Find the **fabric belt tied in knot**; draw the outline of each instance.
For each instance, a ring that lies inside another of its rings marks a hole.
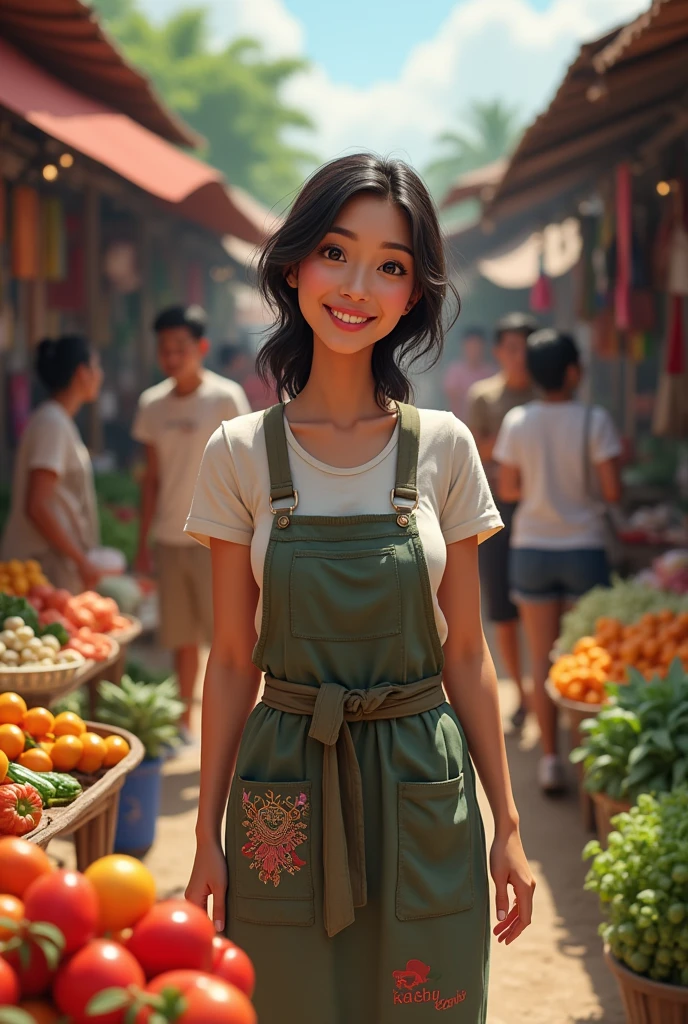
[[[440,707],[446,700],[439,675],[411,684],[380,684],[367,690],[348,690],[339,684],[323,683],[317,686],[287,682],[266,675],[263,703],[272,708],[289,713],[311,716],[310,737],[323,744],[322,806],[323,822],[324,922],[328,936],[333,936],[354,922],[354,908],[364,906],[367,901],[363,803],[361,775],[348,722],[390,719],[418,714]]]

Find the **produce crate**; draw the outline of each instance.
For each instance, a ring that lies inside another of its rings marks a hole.
[[[563,713],[568,726],[571,751],[581,744],[580,725],[584,719],[596,716],[604,705],[596,705],[570,700],[562,696],[556,688],[552,680],[548,679],[546,683],[546,690],[551,699]],[[586,831],[594,831],[596,827],[596,819],[591,795],[586,791],[583,785],[583,765],[579,764],[575,767],[578,780],[579,802],[583,824]]]
[[[87,730],[105,738],[111,735],[118,735],[125,738],[131,749],[124,759],[114,766],[91,775],[76,774],[85,791],[68,807],[45,808],[38,828],[26,836],[29,841],[45,849],[53,838],[73,835],[78,870],[84,871],[94,860],[113,852],[120,791],[128,774],[142,761],[145,751],[138,738],[125,730],[95,722],[86,722]]]
[[[688,1024],[688,987],[658,982],[637,974],[624,966],[605,947],[604,956],[607,967],[616,978],[625,1012],[627,1024]]]

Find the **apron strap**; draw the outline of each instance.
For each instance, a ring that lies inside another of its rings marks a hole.
[[[392,499],[401,498],[416,503],[418,502],[417,478],[417,470],[420,435],[420,419],[418,411],[415,406],[397,402],[399,413],[400,429],[395,486]]]
[[[284,403],[280,403],[266,410],[264,414],[264,426],[270,478],[270,498],[271,502],[281,499],[295,497],[295,492],[291,477],[286,436],[283,419],[284,413]]]

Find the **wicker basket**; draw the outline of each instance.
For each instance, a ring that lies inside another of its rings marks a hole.
[[[82,673],[84,669],[89,663],[80,655],[74,660],[61,666],[38,665],[16,666],[1,666],[0,671],[0,692],[13,691],[22,695],[32,695],[36,693],[47,694],[52,694],[57,697],[70,689],[76,675]]]
[[[590,793],[594,806],[594,812],[597,835],[601,844],[606,845],[608,837],[613,828],[610,820],[617,814],[631,810],[632,803],[615,800],[603,793]]]
[[[624,966],[605,947],[604,956],[607,966],[615,977],[618,984],[625,1012],[627,1024],[688,1024],[688,987],[667,984],[655,981],[635,973]]]

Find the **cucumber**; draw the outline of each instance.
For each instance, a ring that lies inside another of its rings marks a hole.
[[[56,796],[61,797],[70,797],[72,800],[82,793],[82,787],[78,780],[69,774],[56,772],[43,773],[47,780],[56,788]]]
[[[7,771],[7,777],[16,783],[23,785],[30,784],[35,788],[41,797],[44,806],[48,806],[51,799],[55,798],[57,794],[56,789],[52,782],[44,777],[44,774],[34,772],[21,766],[14,762],[10,762]]]

